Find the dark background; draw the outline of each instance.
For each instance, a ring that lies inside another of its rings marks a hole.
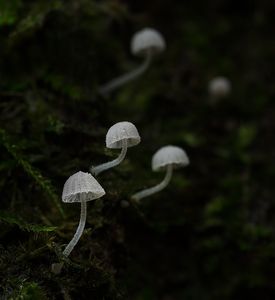
[[[60,0],[46,1],[0,0],[0,237],[0,297],[4,299],[110,299],[156,300],[275,299],[275,206],[274,202],[275,154],[274,132],[275,126],[275,94],[274,33],[275,1],[238,1],[224,0],[202,1],[122,1]],[[88,171],[89,167],[116,157],[119,153],[105,148],[105,134],[112,124],[126,120],[132,122],[138,127],[142,140],[139,146],[130,149],[124,162],[119,166],[99,176],[98,180],[107,192],[105,197],[88,204],[88,218],[84,234],[59,275],[51,274],[51,264],[60,260],[60,253],[72,237],[77,226],[80,210],[79,204],[65,204],[61,202],[62,186],[68,177],[79,170]],[[131,56],[129,46],[131,35],[144,27],[154,27],[163,34],[167,43],[166,51],[157,56],[147,72],[138,79],[122,87],[105,99],[96,93],[99,85],[138,66],[143,59]],[[162,192],[146,199],[138,206],[121,207],[121,201],[127,201],[134,192],[160,182],[164,174],[151,172],[151,157],[158,148],[168,144],[177,145],[185,149],[191,162],[189,167],[175,171],[171,184]],[[213,104],[207,90],[209,80],[218,75],[229,77],[233,89],[229,96]]]

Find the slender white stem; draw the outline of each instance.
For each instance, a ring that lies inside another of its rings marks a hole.
[[[103,95],[109,94],[110,92],[128,82],[135,79],[145,72],[148,68],[151,62],[151,60],[152,56],[150,51],[148,51],[147,50],[145,59],[142,65],[136,69],[119,77],[112,80],[99,88],[99,93]]]
[[[65,256],[69,256],[71,252],[75,246],[78,242],[83,232],[85,225],[86,221],[87,209],[87,203],[81,199],[81,210],[80,219],[78,227],[74,236],[63,252],[64,257]]]
[[[172,175],[173,168],[172,165],[168,165],[167,168],[165,177],[162,182],[155,186],[144,190],[139,192],[135,194],[131,197],[132,199],[138,201],[143,198],[147,197],[164,189],[169,183],[171,179]]]
[[[93,175],[96,176],[102,172],[109,169],[114,167],[120,164],[124,159],[126,155],[127,151],[127,140],[125,139],[123,140],[122,141],[122,147],[120,155],[115,159],[109,162],[105,163],[102,164],[95,167],[92,167],[91,170],[90,170]]]

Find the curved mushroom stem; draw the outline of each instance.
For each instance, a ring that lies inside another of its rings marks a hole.
[[[78,227],[74,236],[63,252],[63,255],[68,257],[75,246],[78,242],[83,232],[85,225],[86,221],[87,209],[87,204],[85,201],[81,200],[81,210],[80,219]]]
[[[119,77],[112,80],[99,88],[99,94],[104,95],[108,94],[115,89],[128,82],[135,79],[145,72],[148,68],[151,62],[152,58],[151,51],[147,51],[145,59],[142,65],[136,69]]]
[[[172,175],[173,167],[172,165],[168,165],[167,168],[165,177],[162,182],[155,186],[144,190],[139,192],[135,194],[131,197],[132,199],[138,201],[143,198],[147,197],[164,189],[169,183],[171,179]]]
[[[90,170],[93,175],[96,176],[102,172],[106,170],[114,167],[120,164],[124,159],[126,155],[127,151],[127,140],[125,139],[123,140],[122,141],[122,147],[120,155],[115,159],[109,162],[105,163],[102,164],[95,167],[92,167]]]

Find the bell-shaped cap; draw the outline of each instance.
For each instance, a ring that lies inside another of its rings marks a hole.
[[[85,202],[97,199],[105,195],[105,191],[93,176],[89,173],[79,171],[68,178],[64,185],[62,196],[62,201],[70,203],[75,202],[80,202],[84,201]]]
[[[119,122],[113,125],[108,131],[106,137],[106,147],[109,148],[114,149],[118,149],[122,148],[122,142],[123,140],[127,140],[127,147],[131,147],[136,145],[139,144],[141,139],[137,129],[135,125],[129,122],[125,121],[121,122]]]
[[[149,49],[153,54],[164,51],[166,47],[166,44],[164,39],[161,33],[154,29],[150,28],[144,28],[144,29],[135,33],[131,41],[131,51],[133,55],[141,56],[145,56]]]
[[[221,76],[219,76],[214,78],[209,82],[208,88],[210,95],[214,96],[215,97],[224,97],[228,95],[230,93],[231,89],[231,84],[228,78]]]
[[[152,170],[154,171],[158,171],[164,169],[169,165],[173,165],[173,168],[177,168],[187,166],[190,162],[188,157],[183,149],[179,147],[175,146],[168,145],[161,148],[153,155],[152,162]]]

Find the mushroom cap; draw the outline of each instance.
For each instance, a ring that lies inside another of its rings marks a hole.
[[[78,202],[82,201],[86,202],[97,199],[105,195],[105,191],[97,181],[90,173],[86,173],[81,171],[79,171],[68,178],[64,185],[62,196],[62,201],[67,203]]]
[[[150,28],[144,28],[143,30],[136,32],[132,38],[131,43],[131,51],[133,55],[141,56],[145,56],[146,53],[149,49],[153,54],[158,53],[164,51],[166,47],[166,44],[164,38],[161,33],[154,29]]]
[[[172,165],[174,169],[175,168],[178,168],[186,166],[190,163],[189,159],[185,152],[182,148],[175,146],[168,145],[161,148],[153,155],[152,160],[152,170],[155,171],[159,171],[165,169],[168,165]]]
[[[210,81],[208,87],[209,93],[214,96],[223,97],[229,94],[231,90],[231,83],[228,78],[221,76],[217,76],[219,77],[216,77],[211,80]]]
[[[127,140],[127,147],[131,147],[136,145],[139,144],[141,139],[137,129],[135,125],[130,122],[126,121],[122,121],[124,122],[119,122],[113,125],[108,131],[106,137],[106,147],[109,148],[114,149],[118,149],[122,148],[122,142],[123,140]]]

